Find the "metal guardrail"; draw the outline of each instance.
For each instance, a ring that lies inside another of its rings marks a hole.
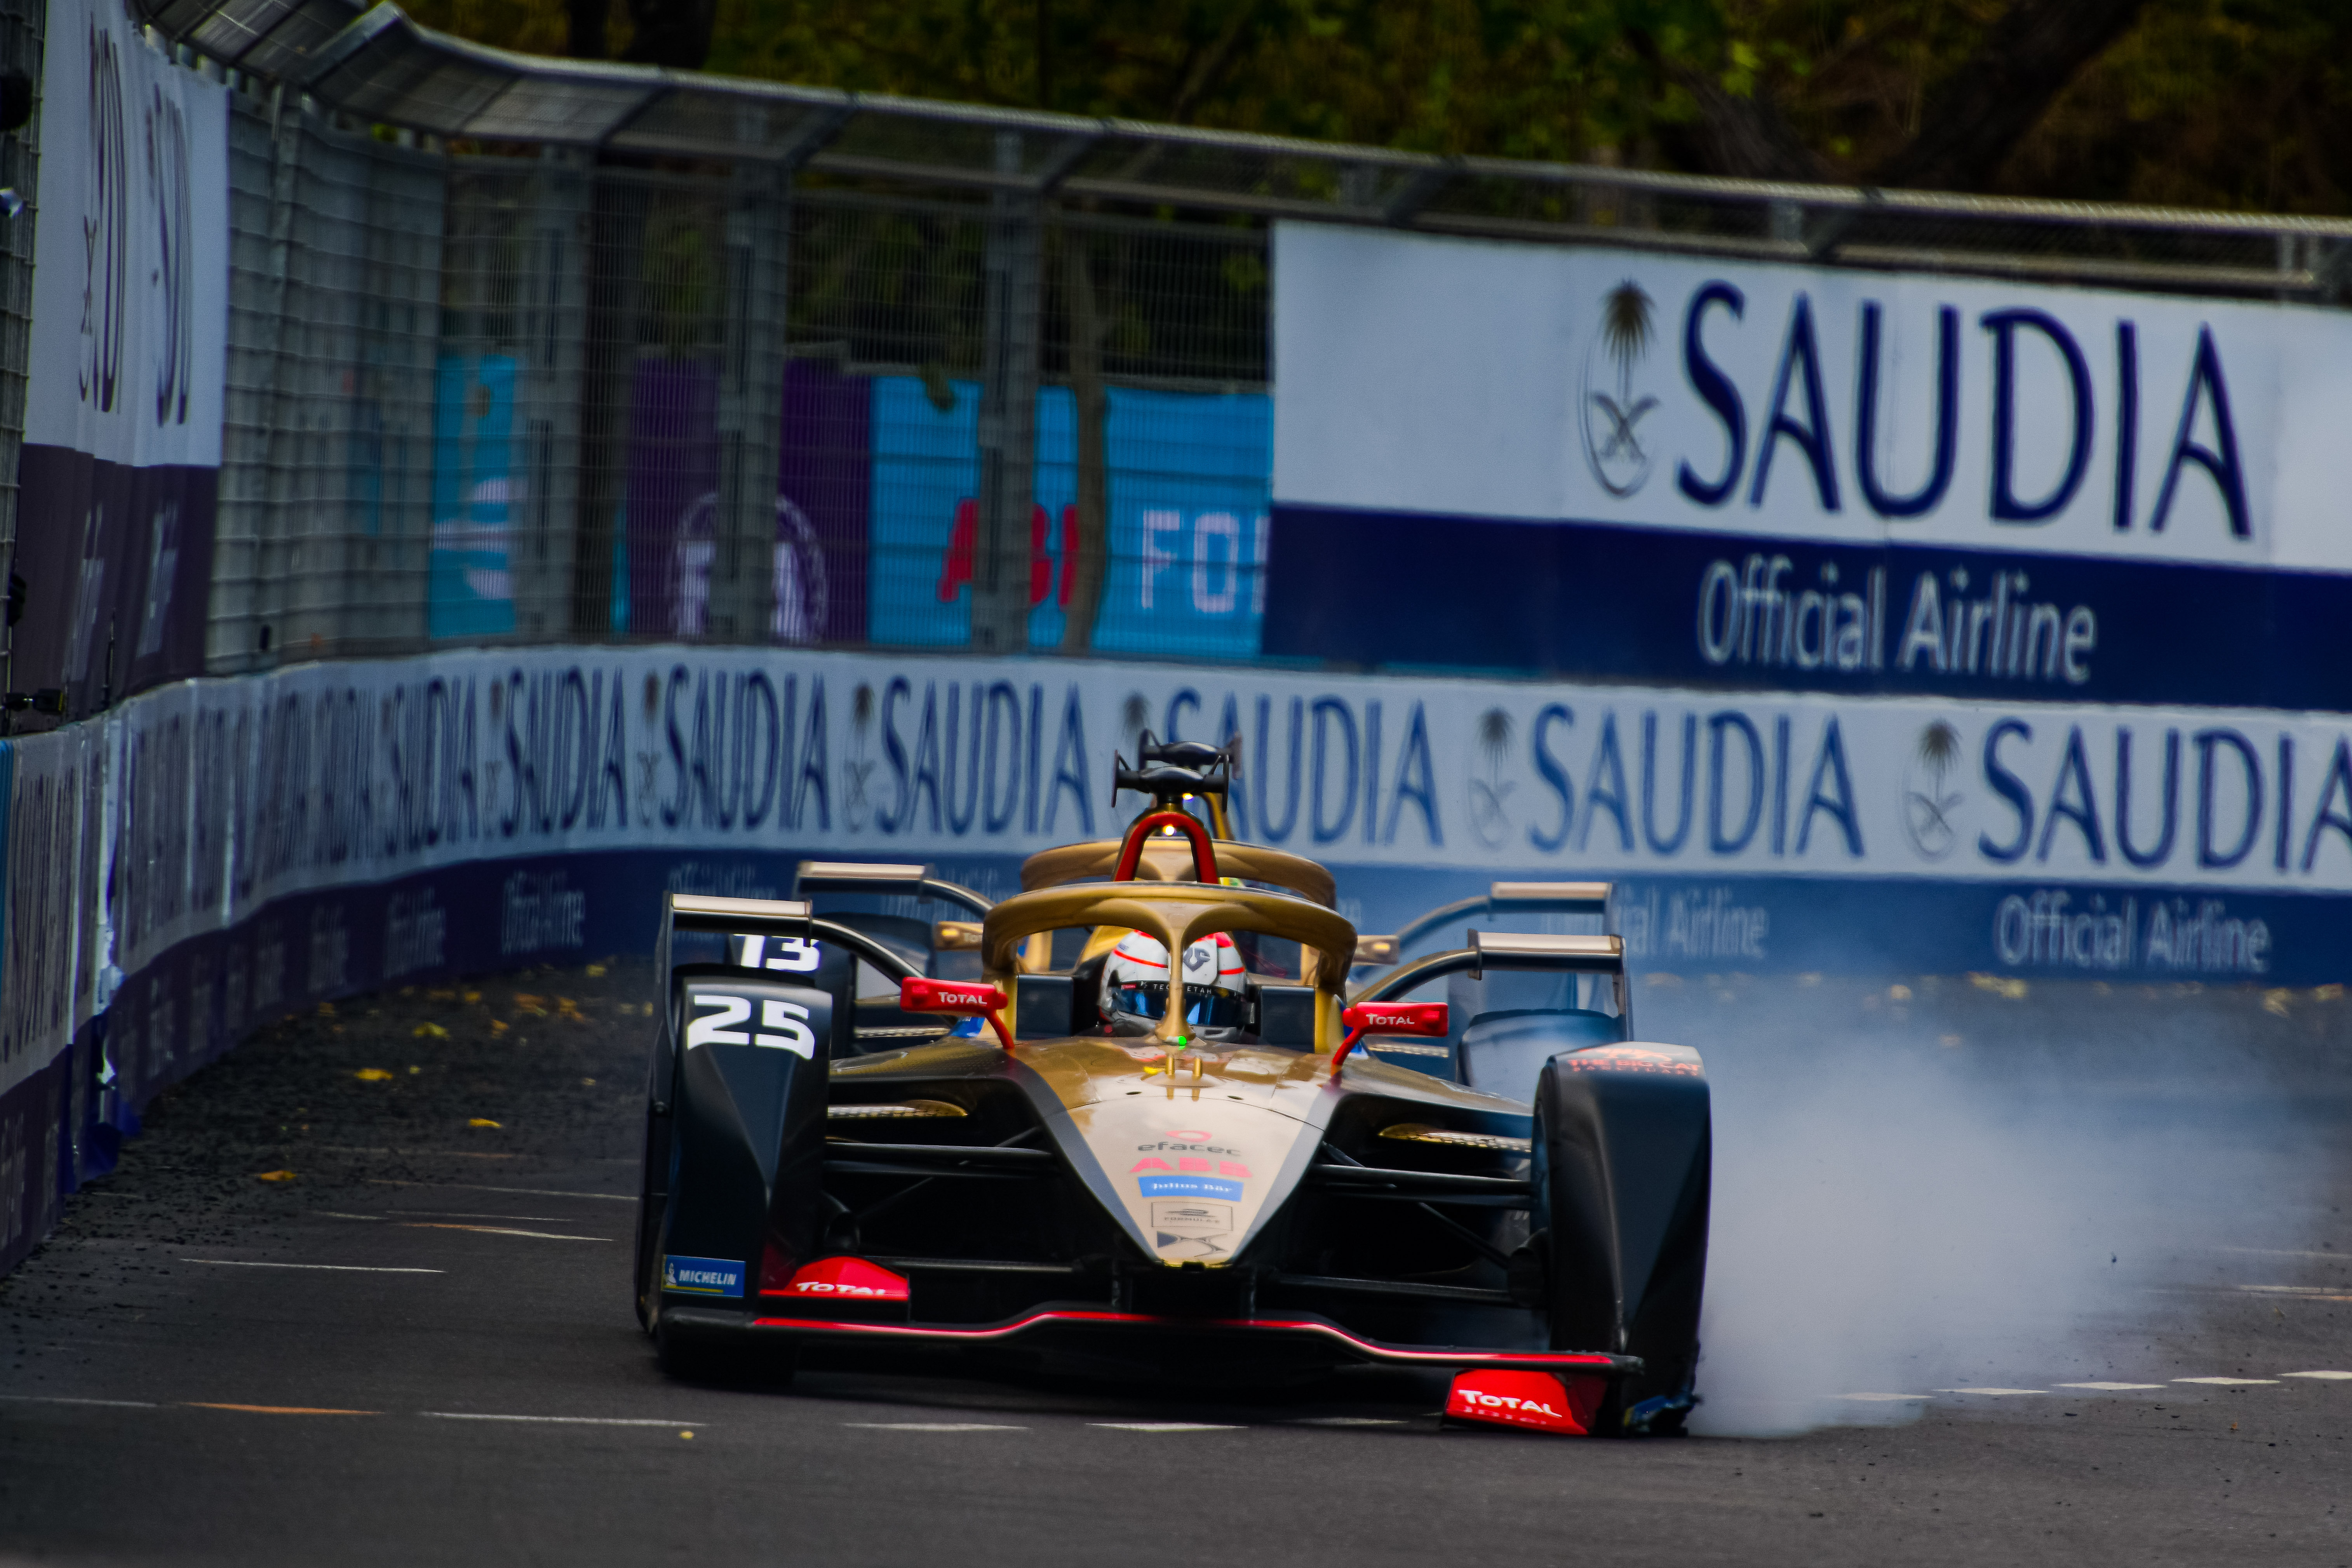
[[[368,10],[341,0],[140,0],[152,26],[228,68],[285,81],[341,113],[453,142],[535,144],[617,154],[761,163],[826,178],[1121,206],[1372,225],[1555,243],[1592,241],[1748,257],[2211,291],[2334,298],[2352,278],[2352,221],[1732,180],[1595,166],[1427,154],[1225,132],[953,104],[511,54],[429,31],[387,3]]]

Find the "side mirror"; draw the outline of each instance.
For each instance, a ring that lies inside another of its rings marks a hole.
[[[932,944],[936,951],[978,951],[982,945],[983,928],[979,921],[940,921],[933,923]]]
[[[983,983],[946,981],[909,976],[901,981],[900,1005],[904,1011],[986,1018],[1008,1054],[1013,1048],[1013,1037],[1002,1016],[1009,999],[1002,987]]]
[[[1341,1021],[1349,1031],[1442,1037],[1449,1033],[1449,1004],[1442,1003],[1383,1003],[1351,1005],[1344,1009]]]
[[[1009,1000],[1001,987],[982,983],[943,981],[911,976],[901,981],[900,1005],[904,1011],[983,1017],[1004,1007]]]
[[[1338,1082],[1343,1062],[1367,1033],[1444,1036],[1449,1032],[1449,1005],[1445,1003],[1391,1003],[1358,1004],[1343,1008],[1342,1021],[1348,1032],[1332,1058],[1331,1079]]]

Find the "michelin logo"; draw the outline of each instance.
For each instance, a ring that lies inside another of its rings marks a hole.
[[[744,1293],[745,1264],[736,1261],[665,1255],[663,1261],[663,1288],[668,1290],[740,1299]]]

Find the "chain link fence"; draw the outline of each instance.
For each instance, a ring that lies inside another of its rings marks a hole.
[[[1264,226],[1147,218],[1016,199],[889,191],[811,175],[795,189],[766,167],[587,157],[566,148],[435,147],[338,124],[312,100],[249,84],[232,103],[233,268],[228,414],[208,662],[215,673],[267,668],[286,658],[383,653],[456,642],[658,640],[1087,651],[1188,658],[1254,655],[1271,473]]]
[[[387,5],[362,15],[344,0],[174,0],[148,18],[191,61],[230,80],[233,250],[226,428],[206,651],[211,671],[479,642],[698,641],[1250,659],[1261,647],[1272,458],[1269,224],[1288,217],[1467,236],[2331,302],[2347,281],[2352,225],[1707,180],[1633,171],[1458,159],[896,100],[509,57],[425,32]],[[0,289],[0,363],[22,367],[22,261]],[[0,50],[37,50],[37,22],[0,16]],[[0,405],[22,393],[21,370],[0,374]]]
[[[14,541],[16,531],[19,454],[24,431],[30,341],[32,267],[37,218],[30,204],[38,183],[38,87],[42,68],[46,5],[40,0],[0,0],[0,72],[20,73],[35,86],[29,118],[22,129],[0,138],[0,539]]]

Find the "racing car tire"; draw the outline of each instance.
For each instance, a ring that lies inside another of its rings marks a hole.
[[[635,1308],[640,1326],[649,1334],[654,1331],[658,1304],[658,1255],[660,1233],[666,1205],[666,1193],[656,1190],[656,1169],[666,1170],[668,1154],[668,1118],[649,1107],[638,1204],[635,1263]]]
[[[1614,1382],[1593,1429],[1602,1435],[1678,1433],[1694,1399],[1711,1186],[1711,1111],[1704,1076],[1575,1068],[1568,1052],[1546,1064],[1538,1080],[1533,1153],[1538,1258],[1547,1277],[1544,1291],[1553,1349],[1602,1351],[1642,1357],[1643,1371]]]
[[[680,1331],[675,1324],[657,1318],[653,1335],[657,1363],[664,1375],[684,1382],[719,1386],[751,1385],[780,1387],[792,1383],[797,1365],[796,1348],[787,1343],[730,1336],[722,1338]]]

